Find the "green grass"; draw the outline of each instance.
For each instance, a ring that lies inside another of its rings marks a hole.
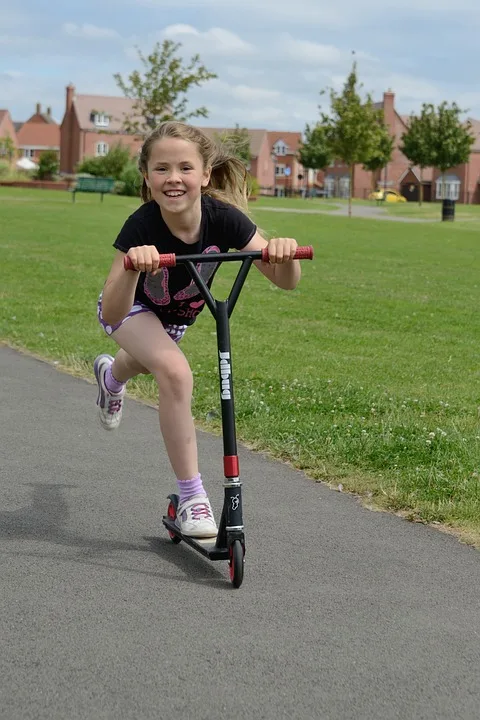
[[[441,202],[432,202],[424,203],[420,206],[417,202],[408,202],[406,203],[385,203],[382,205],[390,215],[404,217],[415,217],[435,221],[440,221],[442,214],[442,207]],[[455,214],[456,221],[461,222],[480,223],[480,205],[468,205],[456,203]]]
[[[332,200],[328,201],[320,198],[305,199],[299,198],[286,198],[262,196],[250,203],[250,209],[253,213],[256,209],[269,208],[289,208],[297,210],[300,209],[310,211],[324,212],[334,210],[336,210],[343,201]]]
[[[291,462],[313,477],[362,496],[367,503],[425,522],[436,522],[455,529],[471,542],[480,545],[480,345],[478,228],[452,223],[408,224],[321,215],[278,214],[251,207],[260,226],[270,233],[296,236],[300,244],[314,244],[315,260],[303,263],[303,278],[297,290],[288,293],[273,287],[253,268],[232,318],[233,361],[239,438],[255,448]],[[137,206],[135,199],[107,197],[102,205],[97,196],[80,195],[73,206],[67,193],[0,188],[1,299],[2,303],[1,336],[8,344],[58,362],[69,371],[92,378],[91,363],[98,353],[115,349],[114,343],[101,332],[95,317],[96,300],[112,260],[112,241],[127,215]],[[206,310],[181,343],[196,376],[194,414],[199,427],[218,431],[218,389],[214,322]],[[235,270],[231,262],[220,269],[214,288],[219,298],[227,295]],[[155,402],[153,380],[143,377],[128,387],[136,395]]]

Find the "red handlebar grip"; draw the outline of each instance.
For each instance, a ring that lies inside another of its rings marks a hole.
[[[159,259],[159,267],[172,267],[176,265],[176,255],[172,253],[167,254],[160,254]],[[124,270],[134,270],[134,266],[129,256],[124,256]]]
[[[297,250],[294,259],[303,260],[309,260],[313,259],[313,246],[301,246],[297,248]],[[269,261],[268,247],[262,248],[262,261],[267,262]]]
[[[299,246],[295,255],[295,259],[304,260],[312,260],[314,253],[313,246]]]

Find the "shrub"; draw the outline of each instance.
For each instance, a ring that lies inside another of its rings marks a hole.
[[[247,192],[248,196],[252,196],[254,197],[259,195],[260,189],[260,185],[256,177],[249,174],[247,176]]]
[[[119,194],[129,196],[139,196],[142,182],[142,176],[135,162],[130,162],[125,168],[121,176],[122,186]]]
[[[41,153],[38,168],[36,172],[36,178],[42,180],[52,180],[58,172],[59,166],[58,154],[53,150],[48,150]]]
[[[77,166],[77,173],[85,173],[99,177],[110,177],[116,180],[121,180],[123,172],[131,160],[130,149],[124,146],[120,143],[116,143],[112,148],[105,156],[95,157],[87,157]]]
[[[10,173],[10,166],[8,162],[4,161],[0,161],[0,177],[7,177]]]

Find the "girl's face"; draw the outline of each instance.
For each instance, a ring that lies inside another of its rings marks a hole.
[[[155,142],[152,147],[146,173],[144,177],[151,192],[152,197],[159,205],[161,209],[171,213],[178,213],[190,209],[199,199],[201,192],[201,188],[207,186],[210,178],[210,169],[204,169],[203,160],[195,144],[189,141],[177,138],[164,138]]]

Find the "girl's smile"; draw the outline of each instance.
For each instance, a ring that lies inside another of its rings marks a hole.
[[[145,178],[150,189],[152,197],[160,206],[168,212],[177,212],[193,208],[199,200],[202,187],[207,187],[211,173],[203,168],[203,161],[195,145],[188,141],[177,138],[164,138],[155,143],[152,148]]]

